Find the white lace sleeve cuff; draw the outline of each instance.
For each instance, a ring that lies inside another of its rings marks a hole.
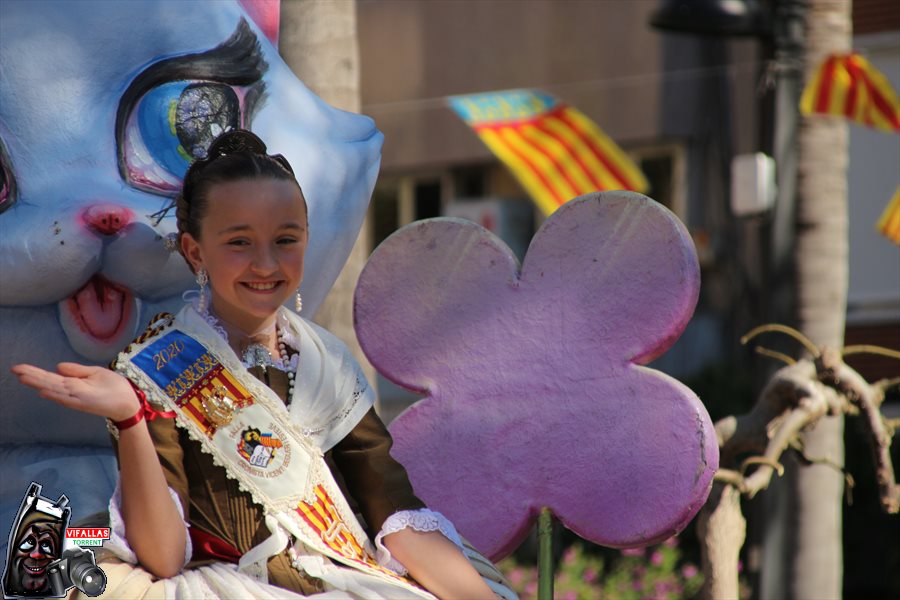
[[[104,543],[104,548],[110,551],[118,558],[130,564],[138,564],[136,555],[127,542],[124,520],[121,514],[121,492],[120,481],[117,481],[115,490],[109,502],[110,534],[110,539]],[[176,506],[185,527],[185,552],[183,566],[187,565],[192,556],[192,546],[187,524],[184,520],[183,509],[179,498],[174,490],[168,488],[169,493]]]
[[[409,528],[423,532],[438,531],[458,547],[462,552],[463,548],[461,539],[454,526],[448,519],[438,512],[423,508],[423,509],[399,511],[388,518],[375,538],[376,554],[376,560],[378,564],[400,575],[407,575],[407,569],[400,562],[393,558],[389,550],[383,545],[382,540],[384,536]]]

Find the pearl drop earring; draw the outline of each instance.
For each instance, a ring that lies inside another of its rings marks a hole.
[[[208,306],[207,288],[208,278],[207,272],[204,267],[200,267],[196,274],[196,282],[199,287],[198,306],[199,312],[203,313],[207,312]]]

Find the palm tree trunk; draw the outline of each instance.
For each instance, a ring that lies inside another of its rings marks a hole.
[[[281,2],[280,53],[285,61],[306,86],[331,105],[352,112],[358,112],[361,106],[359,60],[355,0],[293,0]],[[360,273],[367,259],[371,244],[367,223],[364,222],[356,242],[340,275],[313,319],[347,343],[371,383],[375,386],[375,372],[365,357],[356,339],[352,315],[353,294]]]

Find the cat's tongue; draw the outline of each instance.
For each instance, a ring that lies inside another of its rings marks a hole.
[[[125,320],[126,322],[131,304],[131,293],[114,285],[100,276],[94,276],[79,290],[68,301],[69,308],[78,323],[86,333],[100,340],[106,340],[116,335]]]
[[[72,348],[83,357],[99,362],[108,362],[135,337],[141,308],[140,301],[128,289],[114,283],[96,274],[81,288],[70,297],[62,299],[58,304],[60,323]]]

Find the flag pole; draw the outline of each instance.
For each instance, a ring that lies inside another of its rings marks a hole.
[[[549,507],[544,506],[541,510],[538,521],[538,542],[539,546],[538,559],[538,600],[553,600],[554,571],[553,562],[553,515]]]

